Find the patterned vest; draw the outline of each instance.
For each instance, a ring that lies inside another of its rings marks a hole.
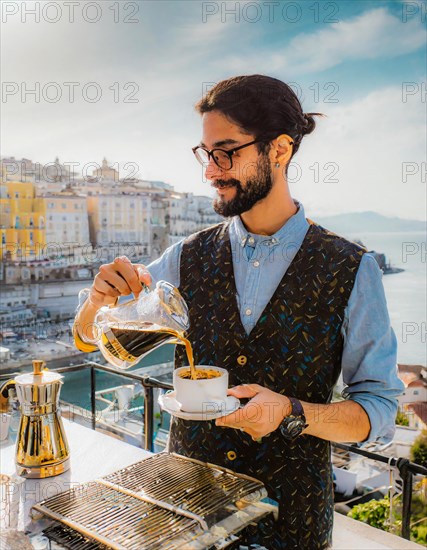
[[[340,372],[343,341],[340,333],[345,311],[364,249],[309,221],[310,225],[302,245],[252,331],[247,335],[241,322],[236,296],[228,221],[190,236],[183,245],[180,269],[180,290],[189,307],[190,325],[188,336],[193,345],[195,364],[216,365],[228,369],[230,386],[248,383],[257,383],[279,393],[315,403],[329,403]],[[255,528],[248,529],[245,542],[262,544],[269,549],[311,550],[327,548],[331,541],[333,514],[333,489],[329,442],[310,435],[303,435],[291,442],[285,440],[277,430],[257,443],[247,434],[235,429],[216,427],[214,421],[194,422],[172,418],[169,450],[197,459],[211,462],[257,478],[263,481],[271,498],[279,503],[279,518],[275,523],[270,517]],[[186,363],[182,346],[176,346],[176,367]]]

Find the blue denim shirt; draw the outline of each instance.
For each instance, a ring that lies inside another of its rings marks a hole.
[[[371,426],[370,434],[364,443],[374,441],[383,444],[392,441],[395,430],[395,419],[398,403],[396,397],[403,392],[404,386],[397,373],[397,342],[395,334],[391,327],[382,280],[382,273],[375,258],[366,252],[362,258],[346,310],[341,331],[344,343],[342,358],[342,374],[345,387],[342,395],[359,403],[368,414]],[[296,201],[299,210],[272,237],[248,233],[239,216],[233,218],[230,227],[230,238],[238,304],[242,323],[248,335],[254,327],[300,247],[309,227],[302,204]],[[161,257],[147,266],[154,282],[163,279],[179,287],[180,279],[180,258],[183,240],[167,249]]]

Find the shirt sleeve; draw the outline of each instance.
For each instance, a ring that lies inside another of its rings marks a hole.
[[[345,387],[342,393],[343,397],[352,399],[363,407],[369,417],[371,428],[367,439],[360,444],[371,442],[385,444],[392,441],[395,431],[395,421],[398,405],[397,396],[403,392],[405,386],[398,375],[397,362],[397,339],[391,326],[382,279],[382,272],[374,256],[366,252],[362,258],[346,310],[342,331],[344,342],[342,358],[342,374]]]
[[[160,280],[164,280],[179,288],[180,282],[180,262],[183,243],[184,239],[174,244],[165,250],[163,254],[159,258],[147,265],[147,268],[152,278],[152,287]]]

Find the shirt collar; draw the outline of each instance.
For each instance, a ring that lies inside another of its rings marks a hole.
[[[249,243],[252,247],[257,243],[265,242],[271,245],[285,244],[286,243],[293,242],[302,232],[307,230],[309,225],[305,217],[305,213],[303,205],[298,201],[294,199],[294,202],[298,209],[296,213],[288,219],[282,227],[273,235],[269,236],[253,234],[247,231],[239,215],[232,218],[232,226],[238,241],[242,247]],[[253,241],[249,242],[251,238]]]

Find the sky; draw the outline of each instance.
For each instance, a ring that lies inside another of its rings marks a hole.
[[[290,1],[122,1],[20,2],[2,0],[1,73],[1,156],[25,157],[44,165],[58,156],[62,163],[73,163],[78,172],[87,174],[106,157],[110,165],[119,166],[121,175],[169,182],[176,190],[211,196],[212,191],[190,149],[201,140],[201,121],[193,106],[215,82],[235,75],[261,73],[283,80],[295,90],[305,112],[324,112],[314,132],[304,138],[288,173],[291,194],[303,203],[310,217],[368,210],[403,218],[426,220],[427,78],[426,1],[314,1],[310,0]]]

